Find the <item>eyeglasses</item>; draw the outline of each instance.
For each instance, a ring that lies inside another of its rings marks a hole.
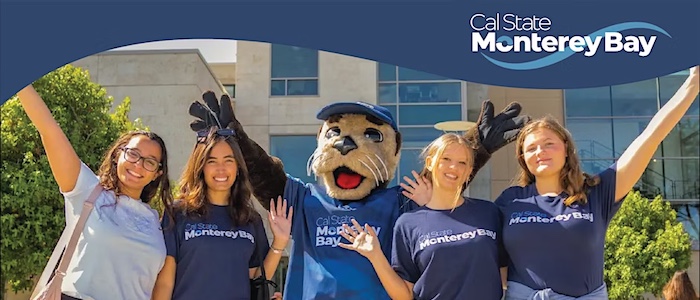
[[[219,136],[225,137],[236,136],[235,130],[227,128],[222,128],[224,129],[220,129],[216,130],[215,134]],[[205,142],[207,137],[208,137],[209,131],[207,130],[201,130],[197,132],[197,143],[201,143]]]
[[[142,167],[148,171],[153,172],[159,169],[162,164],[155,160],[156,159],[142,157],[139,152],[132,148],[122,147],[119,149],[123,150],[124,159],[125,159],[129,162],[133,163],[137,163],[139,160],[143,160]]]

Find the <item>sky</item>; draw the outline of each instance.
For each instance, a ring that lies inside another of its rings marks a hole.
[[[132,50],[175,49],[199,49],[205,60],[209,63],[236,62],[236,41],[234,40],[197,39],[189,39],[187,40],[173,40],[152,42],[139,44],[114,49],[111,51],[128,50]]]

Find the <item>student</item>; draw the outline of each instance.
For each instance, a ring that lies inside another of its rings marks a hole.
[[[261,218],[254,208],[248,174],[241,151],[230,131],[220,131],[215,127],[201,133],[179,182],[180,189],[179,198],[172,216],[163,216],[163,224],[167,254],[164,269],[158,277],[153,299],[250,299],[249,280],[261,276],[259,266],[264,265],[267,279],[272,278],[290,237],[292,206],[286,214],[287,202],[279,198],[276,206],[271,202],[268,218],[274,239],[270,247]],[[264,262],[258,257],[264,256]]]
[[[697,66],[690,70],[690,76],[671,99],[654,116],[645,130],[629,146],[617,161],[608,168],[595,176],[589,176],[581,171],[579,158],[570,133],[551,117],[534,120],[523,128],[516,141],[517,160],[520,166],[519,186],[509,187],[495,200],[503,215],[503,242],[510,259],[507,271],[508,279],[506,299],[582,299],[607,299],[607,289],[603,281],[604,245],[606,231],[610,221],[618,210],[622,201],[641,176],[659,145],[680,120],[698,94],[700,79]]]
[[[663,296],[664,300],[696,300],[699,298],[696,294],[692,283],[686,271],[677,271],[663,288]]]
[[[343,248],[356,251],[369,259],[391,299],[466,299],[497,300],[502,298],[502,286],[499,270],[502,253],[500,242],[500,219],[498,209],[492,202],[462,197],[466,182],[472,170],[472,152],[464,138],[456,134],[448,133],[438,138],[424,149],[425,166],[420,174],[432,184],[431,200],[424,206],[403,214],[399,217],[394,228],[391,265],[382,253],[376,233],[368,224],[363,229],[357,221],[352,220],[353,228],[344,224],[345,232],[341,235],[353,244],[339,244]]]
[[[90,193],[99,183],[104,189],[97,198],[93,209],[88,218],[62,283],[63,299],[150,299],[157,275],[162,268],[166,253],[164,241],[160,227],[158,213],[147,204],[152,199],[159,199],[167,211],[172,203],[169,188],[166,146],[161,138],[153,132],[137,131],[124,134],[116,140],[106,154],[97,175],[81,161],[66,136],[37,92],[30,84],[18,93],[20,103],[40,134],[53,175],[65,199],[66,222],[68,226],[74,226]]]

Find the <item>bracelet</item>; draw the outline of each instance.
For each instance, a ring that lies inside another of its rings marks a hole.
[[[284,250],[285,249],[278,249],[274,248],[271,244],[270,248],[273,252],[274,253],[278,254],[282,254]]]

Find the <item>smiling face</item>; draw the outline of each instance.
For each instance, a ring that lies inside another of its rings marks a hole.
[[[130,139],[128,143],[119,150],[116,169],[120,190],[132,198],[139,199],[141,192],[146,185],[158,178],[162,172],[159,165],[161,160],[162,151],[160,145],[155,141],[144,135],[137,135]]]
[[[204,180],[209,191],[214,192],[219,192],[228,193],[235,181],[237,176],[238,165],[231,147],[225,141],[221,140],[216,143],[212,148],[205,162],[203,170]]]
[[[459,189],[466,181],[472,171],[472,167],[470,161],[470,153],[465,145],[456,143],[449,143],[438,157],[432,156],[428,157],[426,161],[427,166],[429,166],[432,173],[432,179],[436,186],[443,189],[453,191]]]

